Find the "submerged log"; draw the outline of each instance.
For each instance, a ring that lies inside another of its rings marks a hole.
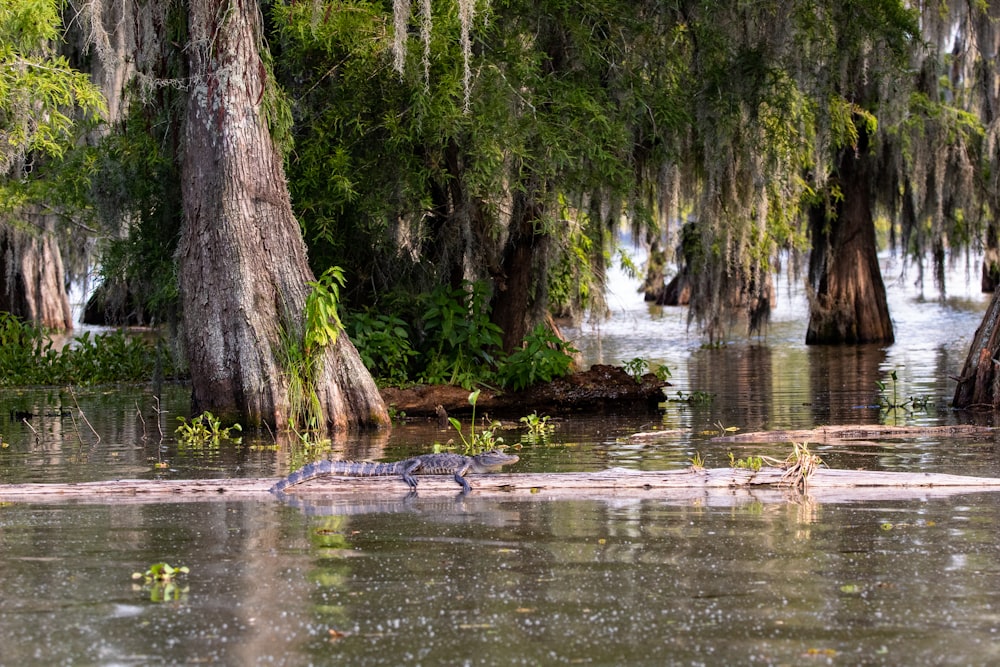
[[[771,490],[818,500],[831,491],[837,500],[899,498],[899,490],[911,490],[902,497],[922,496],[932,489],[955,493],[979,491],[1000,491],[1000,479],[946,474],[818,469],[808,479],[805,489],[790,488],[784,467],[765,467],[758,471],[734,468],[702,469],[691,468],[667,471],[640,471],[618,468],[595,472],[567,473],[504,473],[468,476],[473,488],[472,496],[549,499],[573,499],[589,497],[616,497],[646,499],[665,499],[709,493],[727,494],[741,490]],[[257,479],[157,480],[128,480],[59,484],[24,484],[0,485],[0,502],[80,502],[93,503],[258,500],[275,499],[268,491],[277,478]],[[364,477],[329,476],[315,479],[287,489],[285,494],[291,497],[385,498],[390,499],[406,496],[410,490],[398,476]],[[430,496],[456,496],[458,487],[450,476],[420,476],[418,494]]]

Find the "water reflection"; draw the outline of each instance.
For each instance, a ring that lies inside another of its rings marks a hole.
[[[467,498],[460,502],[419,501],[401,512],[370,509],[359,513],[309,516],[275,503],[238,502],[122,506],[13,506],[0,512],[0,540],[5,566],[0,569],[2,664],[131,664],[208,662],[214,664],[604,664],[799,664],[816,659],[855,664],[989,664],[999,657],[994,639],[996,591],[1000,585],[1000,549],[994,537],[1000,510],[997,495],[984,494],[918,503],[894,501],[825,504],[756,502],[719,506],[639,500],[515,501]],[[187,597],[177,603],[154,603],[131,586],[130,573],[158,559],[190,566]]]
[[[739,664],[996,664],[996,591],[1000,589],[1000,494],[853,492],[849,495],[700,490],[653,499],[582,496],[575,500],[409,496],[403,490],[391,496],[342,500],[302,498],[293,506],[274,501],[94,504],[0,504],[0,665],[240,664]],[[731,446],[710,440],[723,427],[755,430],[902,420],[912,424],[946,424],[969,418],[947,409],[953,384],[986,299],[951,288],[949,299],[928,300],[906,283],[890,281],[890,300],[898,340],[892,347],[805,348],[802,295],[785,285],[771,329],[759,340],[734,339],[721,348],[704,348],[680,309],[650,309],[627,288],[611,299],[616,319],[574,333],[588,360],[616,363],[638,357],[671,367],[675,400],[699,391],[712,396],[707,402],[671,400],[655,415],[620,417],[577,415],[559,420],[553,436],[520,449],[517,471],[582,471],[608,468],[678,469],[698,451],[714,466],[726,465],[728,453],[785,456],[788,444]],[[295,453],[266,433],[207,448],[183,447],[173,434],[179,416],[188,416],[189,395],[184,387],[166,387],[162,395],[134,389],[0,391],[0,482],[277,475],[295,465]],[[997,438],[960,439],[939,435],[906,440],[814,446],[831,467],[1000,475]],[[350,458],[401,459],[446,442],[453,434],[430,423],[397,427],[392,433],[336,441],[336,454]],[[174,602],[152,602],[147,591],[133,589],[131,574],[159,561],[190,567],[186,594]],[[878,408],[877,383],[896,371],[900,397],[930,396],[929,409],[890,416]],[[655,441],[630,441],[630,433],[664,429],[671,434]],[[506,443],[518,444],[522,432],[502,430]]]

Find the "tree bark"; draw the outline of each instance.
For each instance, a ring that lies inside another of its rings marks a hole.
[[[544,259],[546,242],[544,234],[535,230],[544,213],[544,206],[526,193],[517,193],[514,198],[509,238],[501,260],[501,275],[494,276],[495,292],[492,305],[492,320],[503,332],[503,351],[510,354],[520,345],[534,323],[540,321],[544,313],[538,306],[545,302],[544,271],[537,271],[537,263]]]
[[[998,391],[1000,358],[1000,291],[995,291],[981,323],[976,332],[955,391],[953,406],[957,408],[988,407],[994,408],[1000,405],[1000,391]]]
[[[894,334],[877,256],[874,222],[871,209],[872,157],[869,152],[867,133],[861,128],[857,147],[848,146],[841,150],[835,177],[842,196],[835,201],[832,219],[828,218],[826,209],[821,206],[814,207],[810,214],[810,227],[813,247],[810,259],[810,318],[806,339],[807,344],[893,343]]]
[[[281,159],[261,110],[268,74],[262,60],[261,16],[254,0],[189,0],[189,41],[187,51],[192,82],[187,106],[182,173],[184,228],[178,253],[186,348],[191,369],[194,410],[210,410],[221,417],[242,419],[245,423],[284,426],[290,417],[289,380],[279,360],[282,330],[301,338],[303,310],[312,278],[299,226],[292,211]],[[386,408],[372,379],[346,335],[342,332],[335,344],[325,347],[315,389],[326,423],[316,425],[320,430],[389,425]]]
[[[20,230],[5,224],[0,224],[0,310],[7,311],[23,319],[54,330],[69,330],[73,328],[71,312],[65,284],[65,275],[60,249],[50,226],[44,222],[44,216],[28,216],[42,220],[39,224],[43,231],[35,233]]]

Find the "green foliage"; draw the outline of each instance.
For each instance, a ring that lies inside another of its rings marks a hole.
[[[92,169],[92,189],[88,195],[103,234],[98,244],[101,280],[108,288],[125,291],[150,318],[163,322],[173,318],[179,303],[179,290],[175,258],[182,222],[180,164],[172,150],[179,141],[180,128],[170,114],[178,112],[168,105],[178,103],[168,97],[155,104],[131,103],[128,117],[100,143]],[[176,95],[176,91],[163,91],[162,96]]]
[[[373,308],[345,316],[345,327],[368,369],[383,382],[401,384],[411,381],[452,384],[471,389],[477,384],[496,383],[507,389],[520,390],[538,382],[546,382],[565,375],[570,370],[575,349],[554,335],[548,327],[540,324],[528,334],[520,347],[507,357],[501,352],[501,331],[490,319],[485,282],[466,283],[457,290],[442,286],[414,301],[410,313],[402,313],[412,318],[412,325],[397,315],[376,313]]]
[[[490,319],[485,283],[465,283],[456,290],[443,285],[422,298],[423,309],[421,316],[422,351],[427,364],[417,377],[419,382],[454,384],[470,389],[474,383],[488,380],[496,363],[496,355],[501,343],[502,332]]]
[[[343,326],[338,312],[340,292],[346,281],[341,267],[329,267],[317,280],[307,283],[312,289],[307,297],[302,314],[302,324],[298,325],[290,314],[286,314],[285,321],[280,330],[280,344],[277,354],[287,377],[289,404],[288,429],[301,435],[315,433],[325,428],[325,418],[317,390],[317,385],[326,348],[335,343]]]
[[[340,290],[344,285],[344,271],[339,267],[334,266],[327,269],[317,280],[307,283],[312,289],[308,295],[302,311],[301,325],[290,312],[286,314],[279,332],[280,344],[276,352],[288,383],[288,428],[304,438],[325,429],[325,419],[317,388],[326,348],[335,343],[343,328],[338,311],[340,303]]]
[[[578,352],[564,341],[560,339],[545,324],[539,324],[525,337],[523,345],[510,355],[501,363],[498,374],[501,384],[506,388],[517,391],[528,387],[539,382],[547,382],[566,375],[572,366],[572,354]]]
[[[340,288],[345,285],[344,273],[340,267],[333,266],[327,269],[318,280],[307,283],[312,289],[307,298],[304,311],[305,323],[303,346],[306,356],[315,354],[324,348],[335,343],[340,332],[343,328],[338,312],[338,306],[340,299]]]
[[[480,390],[475,390],[469,394],[468,400],[473,409],[469,436],[465,435],[461,422],[457,418],[449,417],[448,421],[461,440],[464,454],[473,455],[499,448],[503,445],[503,438],[496,435],[498,424],[491,424],[477,432],[475,427],[477,402],[480,394]],[[435,451],[441,450],[442,446],[436,445]]]
[[[239,442],[240,438],[232,434],[233,431],[242,432],[241,424],[236,423],[223,428],[221,421],[210,412],[207,411],[189,420],[182,416],[177,418],[181,423],[175,431],[180,441],[185,444],[197,446],[217,446],[221,440],[227,440]]]
[[[550,417],[546,415],[544,416],[539,416],[536,411],[526,416],[521,417],[519,421],[527,427],[528,434],[533,436],[540,437],[551,434],[555,429],[555,425],[549,423]]]
[[[140,337],[127,335],[121,332],[92,336],[87,331],[57,351],[43,329],[21,320],[6,312],[0,312],[0,385],[12,386],[27,385],[54,385],[127,383],[151,381],[154,377],[171,378],[178,376],[170,357],[162,347],[154,345]]]
[[[411,344],[409,328],[406,322],[398,317],[367,310],[357,313],[353,313],[346,318],[346,329],[352,342],[356,347],[365,365],[375,378],[390,384],[404,384],[410,378],[410,363],[417,355]]]
[[[659,381],[666,382],[672,375],[672,374],[668,366],[662,364],[655,369],[654,374]]]
[[[623,368],[637,383],[641,383],[642,377],[649,368],[649,363],[644,359],[637,357],[624,363]]]
[[[60,157],[75,140],[72,112],[78,108],[84,115],[95,118],[105,110],[104,99],[86,75],[72,69],[65,58],[55,54],[55,46],[60,37],[62,3],[52,0],[6,0],[0,4],[0,137],[0,174],[6,173],[10,167],[26,155],[33,152],[54,157]]]
[[[540,416],[535,412],[520,418],[519,422],[526,427],[526,433],[522,435],[521,440],[522,444],[539,444],[546,443],[556,428],[555,424],[550,423],[550,417],[546,415]]]
[[[758,473],[765,464],[763,457],[759,456],[750,456],[745,459],[736,459],[735,455],[731,452],[729,452],[730,467],[740,469],[748,469]]]

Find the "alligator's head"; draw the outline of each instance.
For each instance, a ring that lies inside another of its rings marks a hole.
[[[479,467],[493,471],[499,470],[503,466],[513,464],[519,460],[518,455],[508,454],[496,449],[494,449],[479,454],[473,457]]]

